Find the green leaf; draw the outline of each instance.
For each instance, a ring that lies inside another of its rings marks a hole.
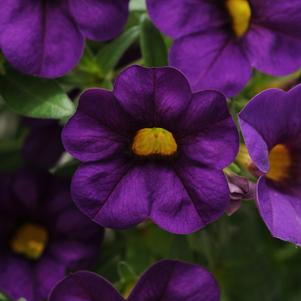
[[[167,58],[167,48],[165,44],[164,40],[161,34],[146,16],[142,17],[141,26],[140,44],[145,67],[146,66],[155,67],[160,66],[164,66],[168,65]]]
[[[75,109],[73,104],[63,90],[55,81],[51,80],[37,78],[24,75],[8,69],[6,74],[0,77],[0,93],[6,103],[11,109],[20,114],[25,116],[39,118],[51,118],[58,119],[70,116],[73,114]]]
[[[118,37],[118,38],[107,44],[98,52],[97,57],[97,61],[102,74],[106,77],[107,73],[114,69],[117,64],[122,56],[129,47],[138,39],[140,32],[140,26],[133,26]]]
[[[4,294],[0,292],[0,301],[10,301],[10,299],[4,295]]]

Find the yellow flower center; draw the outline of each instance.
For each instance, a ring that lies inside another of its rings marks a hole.
[[[177,144],[171,132],[162,128],[143,128],[138,131],[135,136],[133,142],[132,146],[132,150],[136,155],[145,157],[155,155],[166,156],[170,156],[175,154],[177,150]]]
[[[23,255],[30,259],[39,259],[44,251],[48,240],[48,234],[44,227],[34,224],[25,224],[19,228],[12,239],[10,244],[11,248],[15,253]]]
[[[250,4],[249,4],[248,0],[225,0],[226,2],[226,7],[231,18],[232,22],[232,27],[234,32],[237,37],[242,37],[247,31],[249,27],[252,13]]]
[[[281,144],[278,144],[271,150],[269,156],[270,168],[266,176],[267,176],[268,179],[279,182],[288,178],[290,177],[289,172],[292,164],[292,160],[291,155],[288,149],[285,145]]]

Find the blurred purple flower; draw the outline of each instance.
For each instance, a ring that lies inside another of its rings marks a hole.
[[[182,301],[220,301],[220,291],[217,283],[213,276],[206,270],[199,266],[171,260],[164,260],[155,264],[144,273],[132,291],[130,295],[126,300],[131,301],[167,301],[171,300]],[[72,300],[83,301],[101,300],[120,301],[126,301],[108,281],[96,274],[88,272],[78,272],[67,277],[55,287],[50,296],[49,301],[68,301]]]
[[[288,92],[275,89],[266,90],[252,99],[239,115],[240,124],[247,148],[253,162],[261,174],[257,184],[257,205],[263,219],[273,236],[283,240],[288,241],[301,246],[301,174],[300,170],[301,162],[301,84]]]
[[[252,68],[276,76],[286,75],[298,69],[301,65],[301,4],[300,0],[285,1],[281,0],[186,0],[147,0],[148,11],[152,19],[158,28],[175,40],[169,55],[170,64],[180,69],[188,76],[194,90],[209,89],[216,89],[222,91],[228,96],[232,96],[238,93],[250,79]]]
[[[38,119],[24,118],[23,120],[23,124],[27,125],[30,129],[29,133],[25,139],[22,150],[22,152],[26,167],[27,166],[33,166],[48,169],[54,166],[58,161],[64,151],[63,145],[61,141],[61,136],[62,126],[60,126],[57,120]]]
[[[3,53],[7,60],[17,69],[28,74],[45,77],[56,77],[64,75],[72,69],[78,62],[82,54],[84,45],[84,38],[100,41],[108,40],[113,38],[121,32],[126,22],[128,14],[128,0],[61,0],[57,1],[49,0],[39,0],[35,1],[29,0],[1,0],[0,9],[0,45]]]
[[[234,123],[228,111],[225,96],[215,91],[204,91],[193,94],[186,78],[174,68],[145,68],[138,66],[132,66],[125,70],[116,80],[113,92],[100,89],[91,89],[82,94],[77,112],[66,125],[63,131],[63,143],[68,152],[83,163],[74,175],[72,183],[72,196],[78,207],[93,220],[103,226],[115,228],[126,228],[137,224],[149,218],[168,231],[182,234],[194,232],[217,219],[223,214],[229,203],[229,190],[222,169],[234,160],[238,147],[238,134]]]
[[[14,300],[24,297],[28,301],[40,301],[46,298],[54,284],[63,278],[67,272],[90,267],[97,259],[103,235],[103,230],[83,215],[74,205],[70,196],[68,184],[48,174],[24,169],[13,175],[1,174],[0,191],[0,290]]]

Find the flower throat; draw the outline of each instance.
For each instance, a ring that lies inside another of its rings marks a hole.
[[[282,144],[278,144],[271,150],[269,156],[270,168],[267,174],[267,178],[274,181],[279,182],[290,178],[290,172],[292,165],[293,162],[292,157],[289,150],[286,146]]]
[[[40,258],[44,251],[46,247],[48,240],[48,234],[45,228],[39,225],[35,224],[25,224],[19,228],[14,235],[10,243],[11,250],[17,254],[23,255],[29,259],[36,260]]]
[[[242,37],[247,31],[249,27],[252,13],[250,4],[249,4],[248,0],[225,0],[225,2],[226,8],[231,18],[232,28],[235,34],[238,38]]]
[[[132,149],[133,153],[139,156],[145,157],[152,156],[170,156],[174,155],[177,151],[177,144],[171,132],[167,130],[162,128],[158,128],[154,127],[155,128],[144,128],[137,131],[132,144]]]

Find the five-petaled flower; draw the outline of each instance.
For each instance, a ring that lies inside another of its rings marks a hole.
[[[100,41],[107,40],[113,38],[119,34],[126,23],[128,12],[128,0],[38,0],[1,0],[0,9],[0,46],[5,57],[15,68],[25,73],[42,77],[56,77],[64,75],[74,67],[78,62],[83,52],[84,38]]]
[[[122,72],[116,80],[113,92],[101,89],[90,89],[82,94],[77,112],[66,125],[63,131],[63,142],[67,151],[83,163],[74,175],[71,189],[73,198],[79,208],[96,222],[105,227],[118,228],[130,227],[149,218],[168,231],[182,234],[191,233],[218,219],[224,212],[229,202],[229,190],[222,169],[232,162],[238,150],[238,134],[234,123],[228,111],[225,96],[215,91],[204,91],[193,94],[186,78],[174,68],[145,68],[138,66],[132,66]]]
[[[297,0],[284,1],[280,0],[197,0],[147,0],[149,14],[158,28],[175,40],[169,55],[170,64],[182,70],[191,81],[192,87],[196,90],[212,88],[219,90],[230,96],[237,94],[244,86],[251,76],[252,68],[272,75],[279,76],[293,72],[301,66],[301,2]]]
[[[45,300],[56,282],[64,278],[67,272],[90,267],[97,258],[104,231],[97,225],[93,223],[74,206],[69,191],[69,183],[43,172],[39,172],[32,170],[24,169],[12,174],[1,174],[0,190],[0,290],[13,300],[17,300],[22,297],[29,301],[38,301]]]
[[[287,92],[276,89],[271,89],[263,92],[252,99],[239,115],[240,123],[246,145],[253,163],[250,166],[253,173],[257,175],[261,174],[257,184],[257,205],[263,219],[273,236],[293,243],[301,246],[301,174],[300,170],[301,160],[301,87],[300,85]],[[254,170],[255,165],[258,171]]]
[[[144,273],[126,300],[131,301],[166,301],[170,300],[185,301],[220,301],[220,291],[217,283],[213,276],[206,270],[199,266],[172,260],[163,260],[155,264]],[[69,301],[73,300],[84,301],[100,300],[121,301],[126,301],[108,281],[96,274],[82,271],[73,274],[67,277],[59,283],[55,287],[50,296],[49,301]]]

